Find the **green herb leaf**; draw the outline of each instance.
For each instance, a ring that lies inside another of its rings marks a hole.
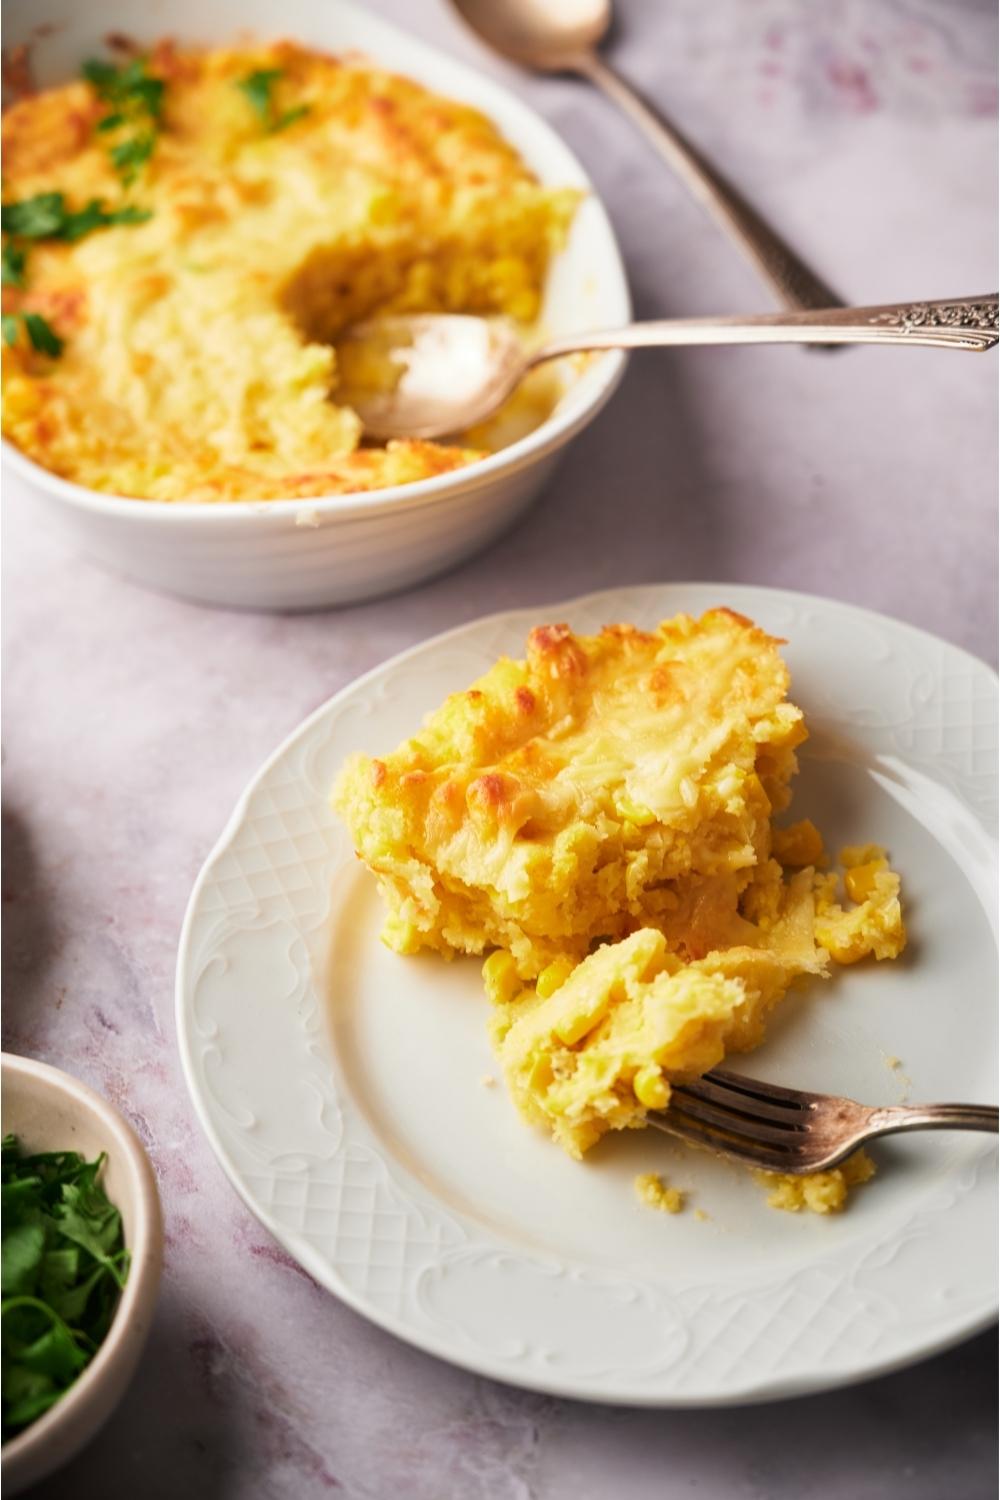
[[[156,122],[160,118],[165,87],[164,81],[149,73],[145,58],[137,58],[119,68],[101,60],[91,60],[85,63],[82,70],[84,78],[94,87],[99,96],[122,116],[115,124],[122,123],[126,113],[145,114]],[[114,128],[106,119],[97,128],[109,129]]]
[[[120,72],[113,64],[97,59],[85,61],[82,68],[83,77],[92,84],[99,94],[104,95],[114,88]]]
[[[4,344],[11,348],[17,343],[19,321],[16,315],[3,313],[0,317],[0,334]]]
[[[13,1355],[21,1366],[67,1386],[87,1362],[87,1354],[74,1333],[48,1305],[35,1297],[21,1296],[5,1300],[2,1311],[2,1342],[4,1355]]]
[[[2,286],[22,286],[25,261],[25,254],[23,250],[11,243],[5,243],[2,248]]]
[[[48,1249],[41,1258],[38,1281],[38,1293],[64,1320],[73,1321],[63,1304],[70,1291],[80,1280],[81,1249],[75,1245],[69,1245],[64,1248]]]
[[[99,1181],[103,1156],[88,1164],[74,1151],[22,1155],[13,1137],[4,1137],[2,1161],[2,1268],[3,1300],[0,1309],[0,1339],[4,1441],[46,1411],[78,1376],[106,1336],[128,1268],[128,1253],[123,1244],[120,1214],[107,1198]]]
[[[269,134],[283,130],[309,113],[309,105],[303,105],[292,108],[278,115],[274,99],[274,87],[284,75],[282,69],[260,69],[237,81],[236,86],[244,93]]]
[[[274,121],[270,128],[273,134],[283,130],[309,114],[311,108],[307,105],[301,105],[285,112]]]
[[[65,344],[44,317],[36,313],[23,313],[23,321],[32,347],[38,352],[53,358],[59,357]]]
[[[57,1386],[50,1377],[30,1370],[25,1366],[5,1363],[4,1382],[5,1421],[13,1432],[20,1430],[35,1420],[53,1405],[62,1393],[62,1388]]]
[[[152,216],[152,211],[136,205],[126,205],[120,209],[108,212],[104,214],[103,224],[108,226],[117,225],[134,225],[148,221]]]
[[[60,192],[47,192],[16,202],[4,204],[0,210],[0,227],[5,233],[24,238],[46,238],[58,235],[65,217],[64,200]]]
[[[165,85],[163,80],[149,73],[146,58],[135,58],[118,71],[116,81],[112,87],[112,92],[118,99],[139,109],[154,119],[159,119]]]
[[[146,58],[136,58],[119,68],[97,59],[84,64],[83,74],[111,111],[95,126],[98,132],[109,133],[121,130],[128,132],[110,151],[111,160],[126,186],[132,183],[155,149],[157,128],[161,119],[165,87],[165,81],[149,73]]]
[[[236,86],[242,91],[265,125],[270,125],[272,113],[272,91],[275,84],[283,75],[282,69],[262,69],[253,72],[237,82]]]
[[[116,210],[106,210],[100,200],[92,199],[83,210],[66,215],[59,238],[74,242],[99,229],[121,225],[132,225],[144,222],[152,217],[151,211],[142,209],[135,205],[128,205]]]
[[[4,1228],[2,1239],[2,1293],[4,1297],[33,1293],[39,1278],[46,1238],[45,1227],[39,1222],[20,1222]]]
[[[153,153],[156,138],[153,132],[149,131],[129,138],[113,147],[110,153],[112,163],[121,176],[125,185],[130,185]]]
[[[115,210],[106,209],[100,200],[92,198],[83,209],[70,212],[61,193],[50,193],[4,205],[2,209],[2,229],[15,237],[38,239],[56,239],[74,242],[97,229],[143,222],[151,217],[151,212],[131,204]],[[125,161],[153,148],[132,140],[116,150],[122,152]],[[23,268],[23,252],[15,247],[14,252]]]
[[[90,1180],[82,1173],[78,1184],[63,1186],[62,1204],[54,1210],[53,1216],[59,1231],[65,1238],[87,1250],[99,1264],[106,1267],[117,1282],[120,1278],[111,1253],[121,1239],[121,1222],[119,1213],[96,1183],[96,1170]]]

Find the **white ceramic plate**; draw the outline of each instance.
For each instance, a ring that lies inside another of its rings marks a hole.
[[[227,1174],[257,1217],[319,1283],[401,1338],[475,1371],[539,1390],[605,1401],[674,1407],[756,1401],[810,1392],[882,1372],[942,1348],[983,1326],[995,1312],[996,1143],[984,1137],[924,1133],[875,1147],[880,1173],[840,1217],[792,1216],[767,1208],[762,1191],[741,1170],[643,1131],[606,1139],[580,1165],[521,1123],[494,1076],[478,962],[397,957],[379,944],[380,902],[325,799],[337,768],[351,750],[388,751],[448,692],[465,686],[502,652],[519,654],[532,624],[559,618],[586,632],[617,619],[648,625],[677,612],[726,603],[787,639],[795,695],[812,725],[793,808],[815,819],[833,846],[870,839],[887,844],[902,875],[912,941],[902,961],[845,970],[785,1003],[765,1046],[745,1064],[756,1075],[878,1102],[898,1100],[907,1083],[912,1099],[994,1101],[996,678],[982,663],[941,641],[889,619],[814,597],[728,585],[667,585],[610,592],[554,607],[494,616],[435,639],[371,672],[322,707],[276,752],[245,793],[195,887],[182,933],[177,994],[181,1053],[196,1109]],[[641,1170],[663,1170],[710,1218],[659,1215],[637,1202],[631,1180]]]

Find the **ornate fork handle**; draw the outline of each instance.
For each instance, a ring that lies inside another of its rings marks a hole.
[[[532,357],[532,365],[571,352],[616,348],[784,343],[861,343],[924,346],[986,352],[1000,341],[997,294],[976,297],[849,308],[836,307],[806,311],[690,319],[656,320],[550,341]]]
[[[865,1128],[865,1137],[869,1138],[916,1129],[973,1130],[996,1133],[1000,1127],[1000,1113],[996,1107],[945,1103],[932,1105],[896,1106],[870,1108]]]

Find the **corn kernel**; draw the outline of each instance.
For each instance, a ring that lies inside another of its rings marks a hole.
[[[488,957],[483,966],[483,980],[490,1000],[496,1004],[508,1003],[514,999],[522,987],[515,963],[510,954],[503,950],[497,950]]]
[[[563,985],[575,966],[570,958],[560,957],[549,964],[539,975],[536,981],[536,992],[539,998],[547,998]]]
[[[555,1034],[567,1047],[572,1047],[599,1024],[606,1014],[610,1003],[610,996],[599,991],[592,995],[577,996],[575,1007],[558,1019],[554,1027]]]
[[[884,861],[873,861],[847,870],[844,877],[845,888],[852,901],[860,903],[872,895],[876,884],[876,876],[884,867]]]
[[[860,865],[878,862],[884,865],[886,861],[886,852],[881,846],[873,844],[846,846],[839,851],[839,863],[846,868],[853,868]]]
[[[774,829],[772,839],[772,853],[781,864],[794,867],[816,865],[824,856],[823,838],[811,820],[805,819],[784,829]]]
[[[389,916],[380,935],[383,943],[393,951],[406,954],[417,952],[421,945],[422,935],[414,923],[397,916]]]
[[[616,800],[616,806],[619,813],[625,820],[641,827],[650,825],[656,821],[656,815],[649,809],[635,802],[626,795],[620,794]]]
[[[642,1105],[650,1109],[662,1109],[667,1105],[670,1095],[670,1089],[659,1068],[650,1064],[638,1069],[633,1082],[633,1086],[636,1097]]]

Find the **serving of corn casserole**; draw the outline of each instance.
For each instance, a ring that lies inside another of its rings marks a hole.
[[[775,639],[727,608],[697,618],[679,615],[648,632],[620,624],[586,638],[557,623],[532,630],[524,661],[503,659],[466,691],[453,694],[413,737],[382,758],[355,755],[343,768],[332,796],[386,901],[385,943],[400,952],[487,953],[483,977],[492,1008],[490,1031],[512,1097],[526,1120],[544,1126],[571,1155],[579,1157],[607,1131],[643,1125],[647,1111],[669,1107],[671,1081],[699,1074],[761,1042],[769,1013],[798,979],[828,976],[832,964],[896,957],[905,943],[897,877],[877,845],[842,850],[843,877],[829,870],[821,836],[807,819],[778,829],[772,819],[789,805],[797,748],[808,736],[801,711],[787,699],[789,677]]]

